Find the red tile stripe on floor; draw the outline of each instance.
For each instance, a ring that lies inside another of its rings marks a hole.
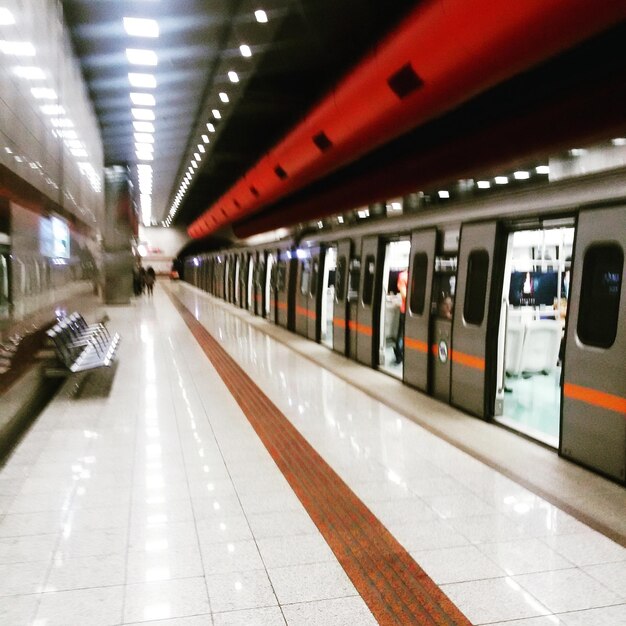
[[[464,625],[471,624],[380,522],[311,446],[284,415],[187,309],[177,297],[168,291],[170,297],[194,336],[213,365],[325,539],[356,588],[380,624]]]

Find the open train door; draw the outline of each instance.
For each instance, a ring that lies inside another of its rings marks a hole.
[[[348,290],[349,272],[348,270],[351,257],[351,240],[345,240],[337,242],[337,255],[335,281],[334,306],[333,311],[333,349],[342,354],[347,355],[349,314]]]
[[[624,365],[626,358],[626,311],[622,305],[626,300],[626,289],[624,283],[624,250],[626,246],[626,206],[596,210],[582,211],[578,217],[571,282],[565,351],[560,451],[562,455],[622,481],[626,481],[626,379]]]
[[[311,275],[307,303],[307,335],[309,339],[319,342],[320,331],[319,327],[321,306],[320,273],[320,248],[311,251]]]
[[[409,269],[409,283],[406,304],[404,342],[404,381],[410,385],[425,392],[428,392],[429,333],[431,310],[430,303],[431,297],[437,234],[436,229],[414,231],[411,236],[411,251]]]
[[[356,344],[356,360],[368,366],[377,366],[374,346],[378,347],[378,327],[379,307],[374,305],[378,301],[377,288],[378,262],[380,244],[378,236],[363,237],[361,252],[361,270],[357,317],[356,321],[350,320],[350,330],[356,330],[357,335]]]
[[[463,225],[461,233],[456,286],[455,308],[452,326],[452,349],[447,357],[451,359],[451,403],[473,414],[483,418],[488,417],[486,394],[486,385],[489,373],[496,364],[496,348],[490,353],[487,348],[488,332],[493,315],[489,316],[489,305],[496,244],[497,224],[493,222]]]

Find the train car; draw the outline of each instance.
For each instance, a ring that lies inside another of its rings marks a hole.
[[[401,379],[406,384],[484,420],[494,421],[556,448],[561,455],[621,482],[626,482],[626,378],[624,370],[626,342],[623,271],[626,240],[626,199],[618,175],[606,174],[555,183],[547,187],[485,197],[396,218],[368,220],[267,247],[239,249],[208,255],[214,269],[221,254],[246,264],[238,300],[224,298],[305,337],[324,344],[347,357]]]

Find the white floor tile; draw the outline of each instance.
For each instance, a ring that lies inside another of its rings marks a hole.
[[[341,598],[294,604],[284,606],[283,610],[289,626],[353,626],[357,624],[361,626],[374,626],[378,623],[363,600],[357,596]]]
[[[125,557],[121,554],[102,555],[77,558],[66,558],[58,557],[54,559],[45,586],[45,591],[58,591],[122,585],[125,583]]]
[[[213,622],[214,626],[285,626],[285,621],[283,613],[279,607],[267,607],[265,608],[226,612],[213,614]]]
[[[480,551],[494,561],[510,576],[520,574],[562,569],[574,567],[572,563],[561,556],[539,539],[521,539],[516,541],[497,543],[482,543],[477,546]]]
[[[626,549],[596,532],[590,530],[586,532],[569,535],[561,535],[546,538],[546,542],[556,551],[577,565],[582,566],[626,560]]]
[[[50,567],[50,560],[44,561],[37,561],[18,563],[0,564],[0,596],[8,596],[39,593],[44,590],[44,585],[47,574]]]
[[[264,570],[265,568],[255,541],[250,540],[249,541],[222,543],[215,543],[205,546],[202,551],[202,555],[205,575],[210,576],[223,573],[243,572],[251,570]]]
[[[620,561],[618,562],[587,566],[582,568],[585,572],[597,580],[616,593],[626,601],[626,561]]]
[[[580,611],[562,614],[558,616],[563,621],[566,626],[626,626],[626,604],[620,604],[622,605]]]
[[[207,576],[206,580],[212,612],[217,613],[274,606],[279,605],[267,574],[263,569],[245,572],[222,574]]]
[[[257,541],[260,552],[266,567],[270,569],[290,566],[331,561],[335,561],[335,557],[332,551],[322,536],[318,533],[315,534],[306,534],[294,536],[266,538]]]

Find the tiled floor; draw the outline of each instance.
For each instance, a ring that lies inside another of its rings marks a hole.
[[[153,300],[109,310],[110,326],[122,334],[118,365],[107,397],[59,397],[43,413],[0,472],[0,624],[35,626],[152,623],[174,626],[280,624],[375,624],[370,612],[160,285]],[[585,626],[626,624],[626,550],[486,466],[211,303],[210,299],[183,285],[175,287],[194,314],[473,623],[518,626]]]

